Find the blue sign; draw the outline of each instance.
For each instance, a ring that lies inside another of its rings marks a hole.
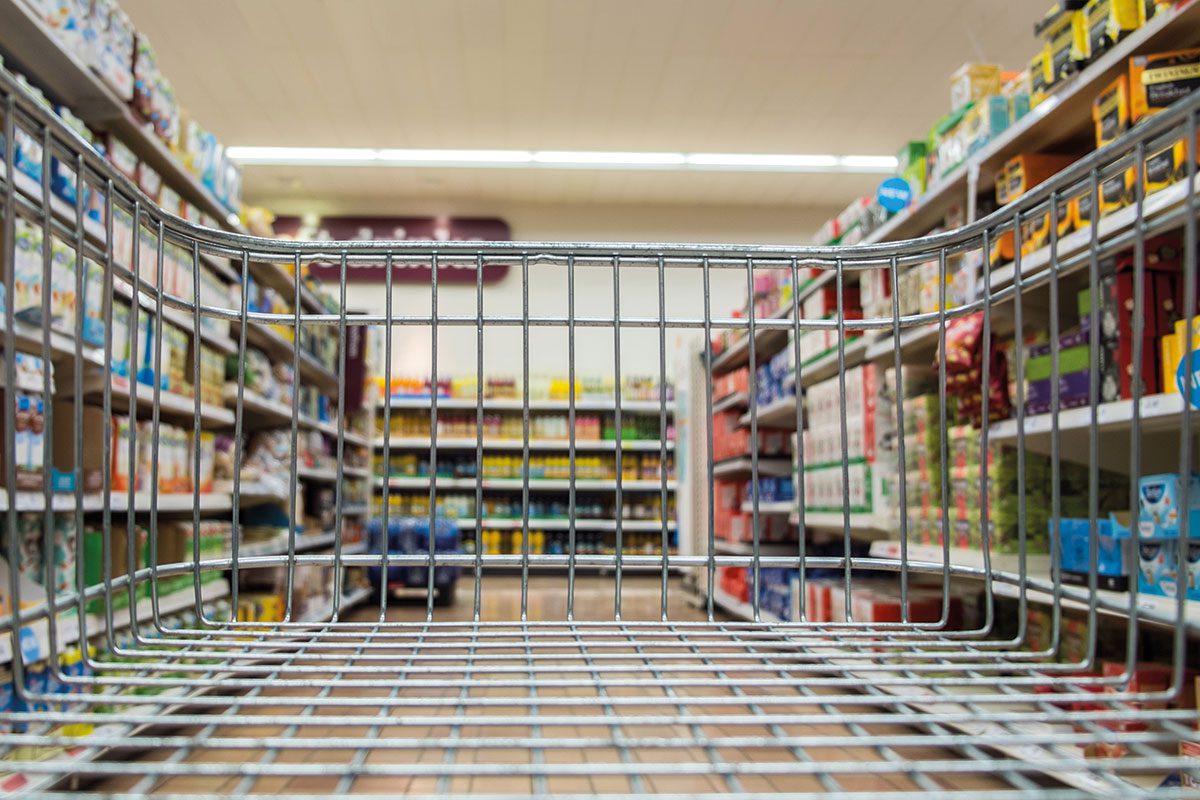
[[[877,190],[877,200],[884,209],[890,213],[897,213],[905,209],[910,203],[912,199],[912,191],[907,181],[899,177],[892,177],[882,181]]]
[[[1190,404],[1195,408],[1200,409],[1200,351],[1193,350],[1191,354],[1191,379],[1192,383],[1190,397]],[[1187,357],[1181,357],[1176,370],[1176,384],[1181,395],[1188,396],[1188,382],[1189,374],[1185,367]]]

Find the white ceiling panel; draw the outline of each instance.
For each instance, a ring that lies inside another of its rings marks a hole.
[[[907,139],[922,136],[948,105],[948,75],[963,61],[992,61],[1019,68],[1034,51],[1032,24],[1049,3],[1043,0],[520,0],[122,0],[122,4],[154,44],[161,65],[187,109],[228,144],[306,146],[868,154],[892,154]],[[246,195],[256,202],[276,202],[295,194],[322,195],[351,211],[361,211],[379,197],[488,197],[568,203],[604,202],[755,203],[838,205],[873,186],[878,177],[802,174],[536,171],[253,167],[246,171]]]

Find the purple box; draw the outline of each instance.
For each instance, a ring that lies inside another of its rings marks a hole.
[[[1059,335],[1059,351],[1089,343],[1090,336],[1086,326]],[[1027,350],[1027,359],[1048,355],[1052,352],[1051,341],[1030,345]]]
[[[1090,381],[1090,370],[1083,370],[1059,376],[1059,407],[1064,409],[1087,405],[1089,401]],[[1044,413],[1050,410],[1052,399],[1052,378],[1029,382],[1025,396],[1027,413]]]

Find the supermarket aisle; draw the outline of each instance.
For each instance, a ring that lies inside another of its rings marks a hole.
[[[521,578],[507,569],[505,574],[484,576],[481,594],[481,617],[483,621],[510,621],[520,619]],[[612,621],[614,612],[615,582],[613,575],[579,574],[576,579],[574,611],[578,621]],[[642,573],[622,575],[622,619],[629,621],[661,619],[661,577]],[[567,597],[567,576],[563,575],[535,575],[531,575],[529,587],[528,618],[532,621],[561,621],[566,619]],[[435,609],[435,621],[471,621],[474,585],[473,577],[467,576],[458,583],[456,601],[453,606]],[[679,577],[673,575],[668,582],[668,616],[673,621],[700,621],[705,619],[703,611],[690,607]],[[387,617],[389,621],[424,621],[427,605],[422,597],[390,599]],[[377,618],[378,608],[364,604],[347,616],[348,621],[370,622]]]

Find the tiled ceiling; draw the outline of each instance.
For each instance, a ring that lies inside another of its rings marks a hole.
[[[963,61],[989,61],[1019,68],[1035,50],[1032,23],[1047,8],[1045,0],[519,0],[120,0],[139,28],[151,37],[161,65],[187,109],[228,143],[250,145],[866,154],[891,154],[907,139],[920,137],[948,106],[948,75]],[[502,201],[837,205],[875,185],[878,176],[793,174],[577,171],[559,170],[254,167],[246,170],[247,197],[266,204],[312,197],[342,211],[365,211],[382,197],[469,198]]]

